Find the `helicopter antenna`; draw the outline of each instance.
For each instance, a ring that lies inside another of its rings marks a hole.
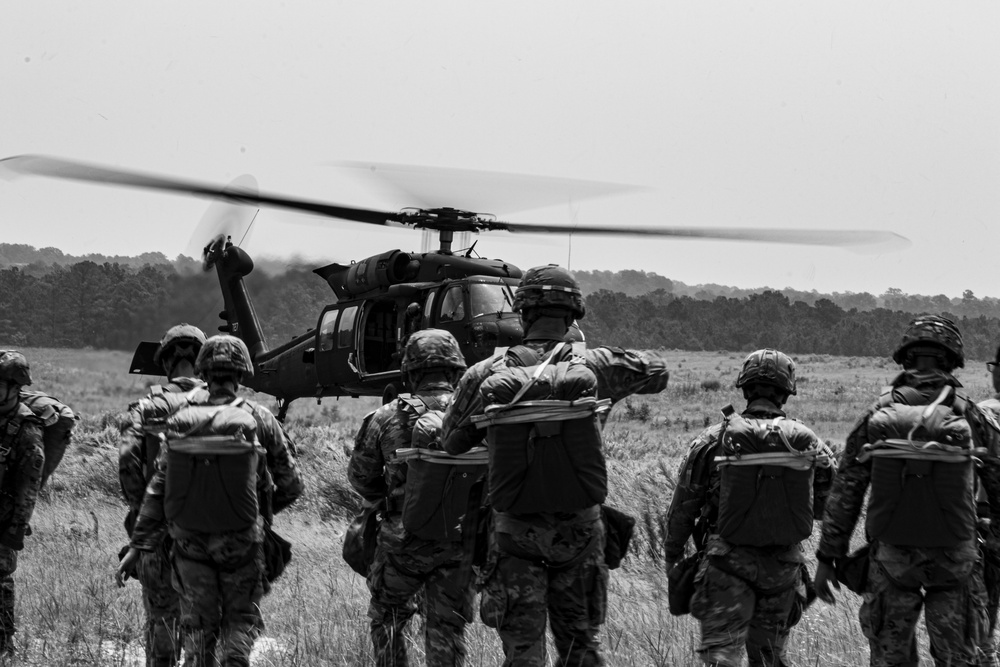
[[[243,242],[244,242],[253,226],[258,215],[260,211],[259,207],[255,213],[251,221],[237,245],[241,247]]]

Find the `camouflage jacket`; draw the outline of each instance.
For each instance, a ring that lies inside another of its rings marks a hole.
[[[180,377],[174,379],[166,385],[151,387],[150,393],[142,400],[132,403],[128,410],[128,420],[123,424],[119,450],[119,479],[123,495],[133,514],[137,514],[142,502],[148,482],[152,479],[154,470],[148,464],[147,442],[144,423],[144,413],[150,411],[149,402],[154,395],[164,392],[186,392],[198,387],[205,387],[204,382],[197,379]]]
[[[20,529],[27,526],[32,516],[41,482],[44,464],[44,457],[42,423],[26,405],[18,403],[16,409],[7,415],[0,416],[0,448],[9,449],[0,489],[0,529]]]
[[[388,510],[392,513],[401,512],[407,468],[406,463],[393,461],[393,454],[397,449],[411,447],[412,428],[419,415],[406,401],[407,395],[403,395],[399,399],[389,402],[366,416],[355,438],[355,444],[348,467],[348,478],[352,486],[366,501],[373,502],[386,498]],[[452,397],[452,387],[446,383],[437,383],[423,387],[412,396],[421,399],[428,409],[443,410],[450,404]]]
[[[585,348],[579,344],[574,344],[572,352],[584,358],[587,365],[595,374],[598,382],[597,397],[610,399],[613,404],[631,395],[658,393],[666,388],[669,376],[664,359],[615,347]],[[485,434],[472,423],[471,418],[484,412],[485,408],[479,390],[481,384],[504,365],[504,355],[496,355],[471,366],[460,379],[451,405],[445,413],[442,428],[442,441],[447,451],[453,454],[462,453],[481,443]],[[523,344],[545,356],[559,341],[549,340],[531,340]]]
[[[723,421],[703,431],[692,443],[688,454],[677,475],[677,482],[667,516],[667,532],[664,548],[666,560],[673,562],[683,557],[687,540],[693,536],[696,549],[702,549],[709,535],[715,533],[720,499],[720,472],[714,457],[720,455],[720,437]],[[833,475],[833,467],[816,467],[813,485],[813,513],[816,520],[821,520],[830,491]],[[751,402],[742,413],[743,418],[771,419],[786,416],[783,411],[766,399],[758,399]]]
[[[43,444],[45,455],[45,460],[41,484],[42,488],[48,479],[60,463],[70,442],[73,430],[79,418],[70,407],[44,392],[28,390],[22,388],[20,394],[21,401],[43,422]]]
[[[871,459],[859,462],[858,457],[867,441],[868,421],[878,408],[877,401],[860,417],[847,438],[837,474],[827,505],[822,527],[822,535],[817,552],[821,557],[833,559],[845,556],[849,551],[851,537],[860,514],[871,479]],[[989,504],[993,526],[1000,526],[1000,433],[995,420],[986,416],[980,408],[969,401],[964,414],[970,424],[974,446],[986,449],[978,475]],[[961,383],[951,374],[938,371],[923,373],[903,371],[890,383],[893,388],[910,388],[917,391],[929,404],[945,385],[961,388]]]
[[[271,512],[277,513],[294,503],[304,491],[304,484],[301,478],[286,435],[281,425],[270,411],[249,401],[244,402],[252,411],[257,424],[257,440],[265,451],[266,466],[272,478]],[[186,537],[196,542],[218,542],[218,536],[203,536],[205,540],[199,540],[197,536],[180,536],[167,523],[164,512],[164,499],[167,463],[167,452],[162,448],[156,460],[156,468],[146,490],[130,545],[140,550],[153,551],[169,531],[175,539]],[[225,552],[227,543],[241,544],[262,541],[263,516],[252,529],[236,534],[222,536],[220,549]],[[164,401],[156,401],[155,397],[141,400],[136,412],[141,424],[153,418],[166,416],[168,412]],[[195,395],[193,403],[208,403],[210,399],[208,391],[203,389]]]

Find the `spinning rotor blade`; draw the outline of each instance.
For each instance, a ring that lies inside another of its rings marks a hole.
[[[499,221],[473,213],[474,206],[462,211],[449,208],[412,209],[399,212],[387,212],[262,193],[241,184],[227,186],[113,168],[45,156],[23,155],[0,160],[0,174],[28,174],[218,198],[240,204],[281,208],[381,226],[406,225],[445,232],[483,231],[501,230],[518,233],[542,233],[606,235],[655,236],[831,246],[877,252],[901,249],[910,246],[910,241],[898,233],[876,230],[816,230],[765,228],[642,227],[628,226],[579,225],[575,226],[516,223]],[[613,194],[633,189],[629,186],[565,179],[549,179],[497,173],[499,179],[551,181],[569,187],[576,183],[587,197]],[[409,174],[438,178],[444,172],[460,180],[461,171],[396,166],[389,170],[409,170]]]
[[[894,232],[878,230],[843,230],[821,229],[814,230],[769,228],[679,227],[668,226],[660,227],[645,227],[582,225],[570,227],[565,225],[544,225],[496,221],[489,224],[489,229],[500,229],[515,233],[547,233],[603,235],[656,236],[699,239],[728,240],[807,245],[832,246],[858,249],[868,247],[880,251],[899,250],[911,246],[909,239]]]
[[[218,238],[231,237],[235,245],[242,245],[248,238],[252,223],[258,209],[248,205],[235,203],[225,198],[212,202],[202,217],[191,238],[186,249],[186,254],[196,258],[200,256],[205,245]],[[258,189],[256,179],[250,175],[242,175],[230,183],[227,189],[256,193]]]
[[[488,211],[495,214],[508,214],[526,210],[576,202],[581,200],[649,190],[645,187],[615,183],[509,173],[395,164],[338,161],[330,164],[352,170],[359,175],[369,177],[381,185],[387,196],[400,200],[401,205],[416,206],[427,209],[446,206],[469,211]]]
[[[249,191],[239,188],[231,188],[215,184],[129,170],[125,170],[40,155],[23,155],[0,160],[0,172],[6,171],[13,174],[22,174],[147,189],[199,196],[220,198],[243,204],[274,207],[317,214],[375,225],[384,225],[391,221],[397,221],[401,216],[395,212],[384,212]]]

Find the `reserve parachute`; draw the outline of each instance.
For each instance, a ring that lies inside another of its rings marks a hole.
[[[201,402],[206,396],[204,390],[197,389],[186,394],[165,393],[160,395],[161,400],[177,404],[177,408],[158,424],[149,424],[150,431],[158,431],[167,461],[164,496],[164,512],[166,519],[183,531],[206,533],[218,533],[246,530],[253,526],[260,512],[260,497],[267,493],[271,478],[266,470],[264,452],[256,438],[257,422],[251,406],[241,398],[219,405]],[[265,484],[264,488],[258,488],[258,479]]]
[[[947,384],[935,400],[927,405],[909,405],[895,401],[891,386],[883,391],[876,410],[868,419],[868,443],[863,447],[859,460],[871,460],[871,494],[867,511],[866,530],[873,539],[897,546],[950,548],[976,537],[975,459],[984,452],[974,447],[970,425],[964,414],[969,401],[962,392]]]
[[[761,547],[793,545],[807,539],[811,533],[814,518],[813,501],[813,483],[816,466],[831,466],[829,451],[809,428],[800,422],[782,417],[764,419],[736,416],[729,405],[723,412],[727,415],[720,430],[721,454],[714,459],[720,470],[720,494],[717,529],[722,538],[736,545]]]
[[[451,455],[439,449],[443,413],[451,399],[443,401],[438,397],[421,397],[405,394],[397,398],[397,408],[411,431],[410,447],[398,449],[395,453],[396,459],[407,464],[402,513],[402,523],[407,532],[423,539],[452,541],[462,539],[465,520],[469,513],[478,509],[481,499],[473,493],[477,485],[481,486],[486,473],[487,458],[483,449],[477,448],[460,455]]]
[[[523,347],[513,348],[494,362],[492,375],[481,384],[480,392],[486,408],[484,414],[473,418],[478,427],[487,429],[489,461],[489,487],[491,503],[496,510],[518,514],[577,511],[603,503],[607,493],[607,478],[599,419],[610,407],[610,401],[596,399],[597,379],[582,357],[574,356],[566,343],[559,343],[541,364],[518,366],[533,357],[533,350]]]

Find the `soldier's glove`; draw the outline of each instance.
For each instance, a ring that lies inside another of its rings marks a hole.
[[[24,550],[24,539],[26,530],[26,526],[16,527],[11,526],[0,535],[0,544],[16,551]]]

